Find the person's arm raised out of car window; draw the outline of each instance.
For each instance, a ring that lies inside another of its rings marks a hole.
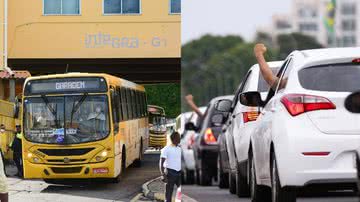
[[[264,55],[266,53],[267,49],[265,45],[260,43],[258,44],[256,44],[254,48],[254,53],[260,68],[261,73],[264,79],[273,90],[275,90],[279,82],[279,78],[275,75],[274,75],[267,62]],[[287,78],[286,78],[282,80],[279,86],[279,89],[281,89],[285,87],[287,82]]]
[[[190,94],[185,97],[187,103],[190,107],[199,117],[203,117],[203,113],[200,111],[198,107],[195,103],[193,99],[193,95]]]

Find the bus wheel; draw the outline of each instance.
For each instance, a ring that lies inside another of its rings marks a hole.
[[[139,154],[139,158],[134,161],[134,166],[137,167],[141,167],[142,163],[143,155],[143,145],[142,140],[140,144]]]
[[[126,155],[125,151],[126,151],[124,147],[122,151],[121,165],[121,169],[119,175],[117,177],[113,178],[112,182],[115,183],[119,183],[124,175],[126,168]]]

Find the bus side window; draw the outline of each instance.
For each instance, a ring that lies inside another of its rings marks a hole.
[[[127,105],[128,112],[128,116],[129,120],[132,120],[133,118],[133,114],[131,100],[131,93],[130,89],[126,89]]]
[[[117,105],[119,112],[119,121],[123,121],[124,115],[123,117],[122,103],[121,96],[120,87],[118,87],[116,88],[117,96]]]
[[[136,103],[135,94],[134,90],[131,90],[131,103],[132,107],[133,117],[135,119],[137,118],[136,107]]]
[[[144,110],[143,106],[142,97],[142,92],[139,92],[138,96],[139,94],[139,105],[141,116],[142,117],[144,117],[144,112],[143,108]]]
[[[146,93],[143,93],[142,96],[143,101],[144,105],[145,116],[148,116],[148,111],[146,97]]]
[[[114,135],[118,133],[119,131],[119,119],[118,114],[119,116],[119,110],[117,106],[118,99],[117,98],[117,92],[113,89],[111,89],[111,103],[113,119],[114,133]]]
[[[142,117],[141,109],[140,104],[140,92],[138,91],[136,91],[136,95],[137,107],[137,113],[139,118]]]
[[[121,103],[123,115],[123,121],[124,121],[128,120],[127,110],[127,106],[126,102],[127,102],[126,96],[126,92],[124,88],[122,88],[120,89],[121,93]]]

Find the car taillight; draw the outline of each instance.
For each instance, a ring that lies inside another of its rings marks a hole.
[[[207,128],[209,129],[206,129],[204,136],[204,142],[207,144],[217,144],[217,140],[216,140],[215,136],[214,136],[212,131],[211,128]]]
[[[354,63],[360,63],[360,58],[357,58],[352,61]]]
[[[328,99],[323,97],[311,95],[294,94],[290,94],[283,97],[282,97],[281,101],[292,116],[296,116],[306,112],[320,110],[325,110],[336,109],[336,106]]]
[[[252,121],[256,121],[259,115],[259,112],[255,111],[251,111],[249,112],[245,112],[243,113],[243,117],[244,123],[246,123]]]

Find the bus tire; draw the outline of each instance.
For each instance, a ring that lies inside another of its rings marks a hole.
[[[115,183],[119,183],[124,175],[126,168],[126,151],[124,146],[122,150],[121,164],[121,168],[120,172],[118,176],[112,179],[112,182]]]
[[[139,158],[134,161],[134,166],[138,168],[142,166],[143,152],[143,145],[142,140],[141,140],[139,152]]]

